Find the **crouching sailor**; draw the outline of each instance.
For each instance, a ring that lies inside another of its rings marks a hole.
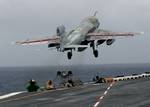
[[[48,80],[46,83],[45,88],[46,90],[50,90],[55,88],[53,83],[52,80]]]
[[[31,79],[29,82],[28,86],[26,88],[28,92],[37,92],[40,87],[39,87],[34,79]]]

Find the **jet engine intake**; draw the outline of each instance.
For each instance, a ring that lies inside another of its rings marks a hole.
[[[78,52],[81,52],[85,50],[86,49],[88,48],[86,47],[79,47],[78,50]],[[82,45],[88,45],[89,41],[85,40],[86,41],[82,41],[81,44]]]
[[[97,44],[97,46],[102,44],[107,40],[98,40],[96,46]]]
[[[48,43],[48,48],[55,47],[57,47],[61,45],[57,43],[50,43],[49,45]]]
[[[88,48],[84,47],[79,47],[78,50],[78,52],[81,52],[85,50],[86,49]]]
[[[107,45],[112,45],[115,41],[115,39],[108,39],[106,42]]]

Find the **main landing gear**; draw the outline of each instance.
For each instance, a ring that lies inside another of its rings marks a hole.
[[[97,49],[98,45],[97,42],[93,41],[90,43],[90,47],[92,48],[94,57],[97,58],[99,53]],[[67,52],[68,50],[67,55],[68,59],[70,60],[72,57],[72,49],[68,49]],[[74,50],[75,50],[75,49],[74,48]]]

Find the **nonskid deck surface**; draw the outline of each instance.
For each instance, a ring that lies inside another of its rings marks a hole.
[[[104,83],[102,84],[94,85],[92,84],[79,87],[72,88],[66,89],[60,89],[56,90],[39,92],[35,93],[24,93],[8,98],[0,100],[0,107],[71,107],[93,107],[93,105],[97,102],[98,98],[102,95],[109,85]],[[149,107],[150,105],[150,83],[149,78],[142,78],[142,79],[123,81],[122,81],[115,83],[113,87],[108,91],[108,93],[100,103],[97,107]]]

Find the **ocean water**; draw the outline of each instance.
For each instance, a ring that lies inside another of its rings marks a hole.
[[[25,89],[27,84],[30,79],[35,79],[40,86],[44,85],[46,81],[50,79],[55,81],[55,84],[57,84],[57,82],[56,75],[57,71],[67,71],[71,70],[73,73],[75,78],[80,78],[82,81],[87,82],[92,81],[93,77],[97,75],[104,77],[113,76],[124,75],[139,74],[146,72],[150,72],[150,64],[113,64],[109,64],[105,65],[83,65],[65,66],[55,66],[37,67],[1,67],[0,70],[0,95],[7,93],[19,91],[23,91],[27,90]]]

